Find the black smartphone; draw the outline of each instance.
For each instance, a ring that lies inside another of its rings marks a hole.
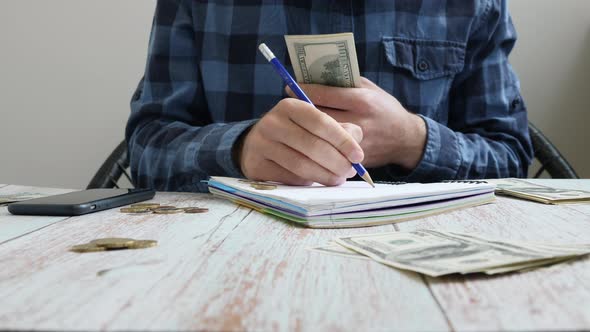
[[[82,215],[113,208],[146,200],[153,198],[156,191],[149,189],[89,189],[86,190],[45,197],[14,203],[8,205],[8,211],[13,214],[18,215],[68,216]]]

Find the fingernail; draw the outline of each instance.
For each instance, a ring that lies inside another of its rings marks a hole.
[[[349,156],[349,160],[353,163],[359,163],[363,160],[364,156],[363,152],[358,150],[354,150]]]

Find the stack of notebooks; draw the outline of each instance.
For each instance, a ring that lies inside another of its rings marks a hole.
[[[392,223],[437,214],[453,210],[485,204],[493,201],[495,186],[484,181],[465,181],[425,184],[416,183],[406,184],[377,184],[375,189],[364,182],[350,181],[338,187],[327,187],[317,184],[305,187],[275,184],[272,190],[261,190],[240,179],[223,177],[211,177],[207,184],[211,193],[256,210],[295,222],[307,227],[318,228],[333,228],[371,226]]]

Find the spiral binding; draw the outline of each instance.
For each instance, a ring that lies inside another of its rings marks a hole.
[[[489,183],[487,181],[479,180],[445,180],[441,182],[444,183],[457,183],[476,184],[485,184]]]
[[[383,181],[374,181],[375,184],[380,184],[397,185],[403,185],[408,183],[406,182],[399,182]]]

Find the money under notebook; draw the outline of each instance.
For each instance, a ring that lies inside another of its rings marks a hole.
[[[259,183],[242,179],[222,177],[211,177],[208,182],[209,190],[212,194],[259,211],[292,221],[307,227],[318,228],[334,228],[372,226],[398,222],[432,215],[463,208],[471,207],[492,202],[495,198],[494,194],[495,186],[484,181],[463,181],[423,184],[419,183],[397,184],[387,184],[377,183],[375,189],[360,181],[350,181],[340,186],[328,187],[317,184],[310,186],[290,186],[272,183]]]

